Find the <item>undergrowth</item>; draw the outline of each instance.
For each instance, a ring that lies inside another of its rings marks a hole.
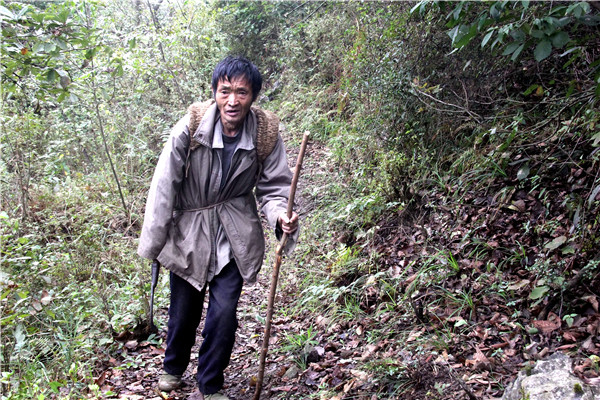
[[[119,215],[117,204],[111,204],[101,176],[93,186],[88,176],[87,179],[70,179],[54,186],[37,185],[32,193],[32,221],[20,220],[2,212],[0,216],[2,251],[1,265],[2,337],[1,365],[3,398],[79,398],[88,396],[104,362],[118,351],[112,335],[130,329],[147,314],[148,269],[136,255],[134,238],[129,225]],[[164,301],[159,293],[157,303]]]
[[[402,395],[422,389],[432,398],[447,398],[452,381],[440,381],[422,386],[423,374],[411,373],[405,363],[419,362],[432,356],[452,361],[465,356],[461,343],[479,331],[482,319],[500,311],[509,317],[504,326],[517,332],[524,344],[534,343],[539,332],[531,326],[531,315],[544,318],[554,311],[566,326],[571,327],[577,319],[583,318],[581,302],[574,287],[584,280],[593,293],[598,283],[597,253],[589,244],[597,242],[598,221],[596,217],[600,179],[598,168],[597,112],[588,110],[575,116],[567,114],[558,118],[538,116],[539,120],[528,120],[520,113],[503,122],[494,122],[466,133],[464,139],[472,145],[466,150],[460,145],[444,148],[442,157],[372,156],[369,151],[358,155],[342,143],[354,142],[354,134],[346,130],[338,136],[338,121],[333,119],[324,140],[331,152],[312,154],[317,163],[348,178],[340,180],[330,178],[328,174],[310,176],[306,197],[315,206],[302,222],[307,226],[298,250],[298,254],[308,254],[291,273],[300,297],[289,312],[309,312],[327,320],[318,336],[324,344],[331,339],[330,330],[338,326],[369,326],[368,343],[385,343],[392,338],[403,341],[407,359],[401,365],[376,358],[367,369],[372,374],[373,386],[390,395]],[[486,356],[501,364],[513,354],[498,350]],[[498,394],[503,390],[502,378],[491,374]],[[550,123],[555,129],[538,129]],[[366,321],[384,321],[385,326]],[[440,148],[429,152],[440,155]],[[399,171],[411,171],[409,177]]]

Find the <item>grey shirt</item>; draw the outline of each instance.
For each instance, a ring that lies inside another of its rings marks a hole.
[[[215,124],[213,140],[213,148],[222,148],[221,155],[222,174],[220,188],[222,190],[226,184],[232,159],[240,141],[242,135],[246,134],[246,123],[244,123],[242,130],[233,137],[225,136],[221,119],[219,116]],[[207,280],[209,283],[214,276],[218,275],[225,266],[230,262],[233,257],[232,251],[221,222],[219,221],[216,238],[216,263],[215,268],[209,269]]]

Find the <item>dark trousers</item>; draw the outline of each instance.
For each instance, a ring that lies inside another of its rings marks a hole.
[[[235,333],[238,326],[236,311],[243,284],[243,280],[233,259],[223,270],[208,283],[209,303],[204,328],[202,332],[203,341],[199,351],[197,377],[198,387],[203,394],[214,394],[222,388],[224,380],[224,370],[228,366],[235,339]],[[170,286],[171,290],[166,350],[164,364],[164,371],[172,375],[183,375],[189,363],[192,346],[195,344],[196,331],[201,319],[204,299],[207,287],[200,291],[178,276],[170,273]]]

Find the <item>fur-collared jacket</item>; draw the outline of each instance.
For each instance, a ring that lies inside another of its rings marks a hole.
[[[200,290],[205,286],[209,271],[216,264],[216,239],[219,226],[223,229],[240,272],[246,282],[255,282],[263,260],[265,248],[264,235],[257,207],[256,200],[260,203],[261,209],[271,227],[275,228],[279,214],[286,210],[292,174],[288,165],[283,142],[279,134],[272,152],[260,163],[256,151],[257,117],[254,110],[250,111],[245,122],[245,129],[233,155],[229,175],[224,187],[220,189],[222,171],[221,158],[221,149],[213,145],[221,140],[213,136],[218,110],[216,104],[212,104],[207,110],[193,136],[199,146],[190,152],[189,113],[174,126],[159,158],[151,184],[147,200],[143,225],[138,247],[138,255],[152,260],[156,259],[164,266]],[[297,230],[288,242],[287,251],[291,251],[298,235]]]

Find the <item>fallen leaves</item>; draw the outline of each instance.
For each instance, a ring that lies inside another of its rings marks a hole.
[[[491,360],[486,357],[484,353],[479,349],[479,345],[475,347],[475,352],[472,356],[472,359],[468,359],[465,361],[465,365],[470,367],[474,370],[491,370],[492,364]]]
[[[562,321],[560,319],[557,315],[553,313],[549,313],[548,320],[535,320],[532,322],[533,326],[537,328],[543,334],[547,335],[559,329],[561,326]]]

